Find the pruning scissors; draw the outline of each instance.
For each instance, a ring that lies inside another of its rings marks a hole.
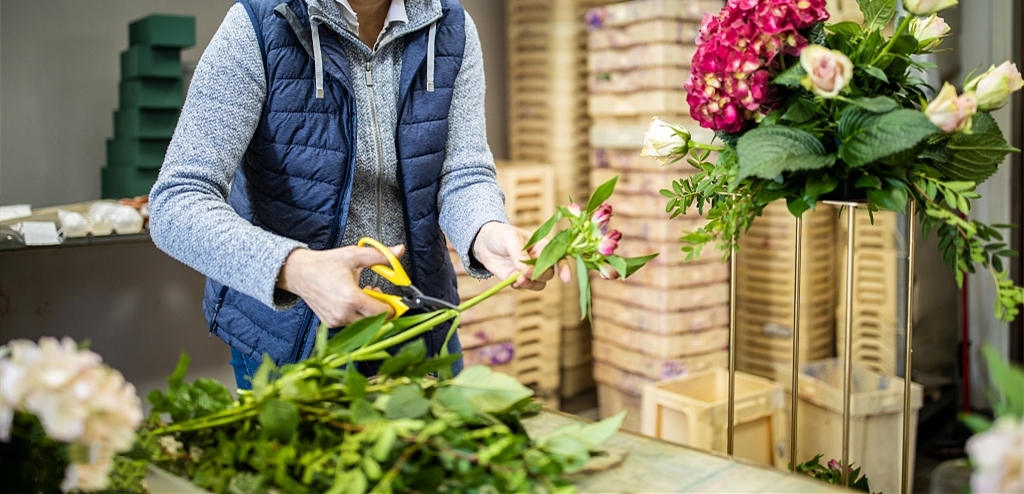
[[[370,246],[376,249],[387,258],[389,265],[380,264],[372,266],[371,269],[398,287],[401,295],[394,295],[382,293],[369,288],[363,288],[364,292],[371,297],[388,304],[394,309],[396,318],[401,316],[410,309],[419,309],[424,308],[461,310],[456,306],[444,300],[432,297],[426,295],[414,285],[402,266],[391,250],[376,240],[365,236],[359,240],[357,245],[361,247]]]

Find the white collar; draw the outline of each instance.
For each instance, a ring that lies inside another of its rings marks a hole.
[[[408,23],[408,15],[405,3],[405,0],[391,0],[387,15],[384,23],[385,29],[395,22]],[[356,13],[352,8],[348,0],[336,0],[341,7],[341,11],[350,31],[358,36],[359,28],[359,24]]]

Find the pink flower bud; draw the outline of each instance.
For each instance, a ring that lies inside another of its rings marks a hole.
[[[567,206],[568,211],[575,217],[579,217],[581,213],[581,208],[577,203],[573,202]]]
[[[598,246],[598,252],[602,255],[607,256],[612,255],[618,246],[618,242],[622,236],[621,232],[616,230],[612,230],[604,234],[600,240]]]
[[[924,112],[930,121],[946,133],[951,133],[958,130],[969,130],[971,125],[971,117],[977,112],[978,102],[973,92],[968,92],[958,97],[955,88],[947,82],[936,97],[925,107]]]
[[[612,215],[612,206],[606,203],[601,205],[596,209],[591,218],[592,223],[599,228],[604,228],[608,223]]]
[[[840,466],[838,461],[834,459],[833,459],[829,461],[827,465],[829,469],[834,470],[840,470]]]
[[[818,45],[809,45],[803,49],[800,55],[800,63],[808,75],[804,82],[806,88],[825,98],[835,98],[845,88],[852,78],[853,72],[853,65],[850,59],[840,51],[834,50]]]
[[[602,279],[609,280],[613,280],[618,278],[619,274],[617,270],[611,265],[606,263],[598,264],[599,273]]]

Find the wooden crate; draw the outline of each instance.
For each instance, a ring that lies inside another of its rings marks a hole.
[[[493,276],[485,279],[477,279],[466,274],[457,276],[458,293],[461,300],[465,301],[481,294],[500,283],[500,280]]]
[[[665,335],[675,335],[688,332],[712,329],[716,327],[727,327],[729,323],[729,309],[727,304],[687,311],[671,312],[657,312],[631,306],[611,299],[603,298],[598,295],[594,300],[594,313],[595,319],[603,319],[635,329],[651,333]]]
[[[686,82],[690,76],[690,72],[687,68],[679,67],[653,67],[644,69],[596,73],[589,74],[587,80],[589,93],[621,93],[656,89],[683,90]]]
[[[464,349],[474,348],[496,343],[516,340],[516,325],[510,314],[504,317],[496,317],[492,319],[480,320],[469,322],[461,322],[458,329],[459,339]],[[467,311],[467,315],[473,311]]]
[[[579,326],[568,328],[563,328],[562,333],[561,364],[562,368],[575,368],[589,363],[592,359],[592,333],[589,325],[577,325]]]
[[[573,367],[563,367],[561,370],[561,397],[565,399],[574,397],[595,388],[596,384],[594,379],[593,364],[591,360],[580,365]]]
[[[685,112],[688,108],[685,91],[659,89],[615,94],[595,93],[590,96],[588,103],[588,114],[593,118],[604,116],[641,116],[645,117],[668,112]],[[639,142],[641,148],[644,141]]]
[[[661,218],[633,217],[624,215],[615,210],[615,228],[620,231],[625,239],[640,239],[664,244],[674,242],[679,242],[684,232],[691,232],[705,226],[708,221],[698,216],[681,216],[674,219],[668,219],[668,214]]]
[[[594,374],[594,378],[596,382],[614,385],[618,389],[632,396],[641,396],[645,386],[656,381],[655,379],[631,373],[625,370],[619,368],[613,364],[595,361],[593,365]]]
[[[620,149],[598,148],[596,147],[590,150],[590,163],[593,168],[610,168],[618,170],[654,170],[660,168],[660,163],[655,158],[640,156],[638,148]],[[685,164],[671,165],[665,169],[680,170],[690,165]],[[664,211],[666,201],[662,201],[659,211],[667,217]],[[668,188],[671,184],[666,184],[663,188]],[[651,118],[647,118],[648,126]]]
[[[663,267],[655,269],[641,269],[625,280],[625,283],[631,285],[635,284],[667,290],[689,287],[709,285],[728,282],[730,271],[728,264],[712,263]]]
[[[625,409],[628,413],[623,420],[620,429],[628,432],[639,433],[641,425],[641,395],[631,395],[618,389],[612,384],[598,382],[596,386],[598,397],[599,413],[602,419],[612,416]]]
[[[724,369],[710,369],[678,378],[649,384],[643,391],[641,430],[645,434],[671,442],[703,450],[726,453],[727,443],[729,372]],[[788,420],[785,406],[783,388],[780,384],[742,372],[737,372],[735,376],[734,455],[759,464],[784,468],[788,466]]]
[[[721,327],[707,330],[670,335],[657,334],[634,329],[626,325],[618,324],[606,319],[596,318],[593,327],[594,337],[604,340],[626,349],[661,358],[670,358],[708,353],[728,348],[728,327]]]
[[[605,29],[633,24],[655,19],[666,19],[685,20],[700,22],[706,12],[717,13],[724,4],[724,0],[640,0],[642,1],[625,2],[593,9],[587,13],[587,20],[592,29]]]
[[[515,294],[510,291],[502,291],[482,302],[470,310],[463,312],[461,319],[460,325],[469,325],[488,320],[500,318],[505,319],[512,319],[515,313],[516,305]]]
[[[700,28],[700,21],[657,18],[644,20],[630,24],[619,26],[610,26],[599,29],[591,29],[588,34],[588,50],[598,50],[614,48],[623,48],[638,45],[656,43],[695,44]]]
[[[615,190],[617,194],[648,195],[656,195],[660,197],[660,190],[671,187],[672,179],[682,178],[683,174],[654,168],[643,171],[622,171],[605,168],[592,168],[590,171],[592,183],[601,184],[606,182],[614,177],[618,176]],[[669,215],[664,213],[664,206],[661,211],[665,219]]]
[[[610,363],[623,370],[652,379],[666,379],[687,373],[714,367],[724,367],[728,365],[728,351],[722,351],[712,352],[700,355],[670,358],[660,358],[648,356],[635,351],[625,349],[599,339],[593,340],[594,361]]]
[[[591,282],[591,288],[593,293],[601,298],[614,300],[624,304],[653,311],[670,312],[676,312],[728,304],[729,298],[729,286],[727,282],[695,287],[680,288],[669,290],[665,290],[643,286],[626,284],[619,280],[602,280],[594,278]]]
[[[661,43],[659,44],[641,45],[623,49],[615,49],[595,50],[590,52],[587,59],[587,70],[591,73],[601,73],[641,69],[662,66],[672,66],[688,68],[696,50],[696,45],[685,45]]]

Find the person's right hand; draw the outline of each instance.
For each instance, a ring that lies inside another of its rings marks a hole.
[[[306,302],[323,323],[332,328],[341,327],[362,318],[385,313],[393,314],[393,309],[387,304],[369,296],[360,289],[358,282],[363,269],[380,264],[388,265],[388,259],[376,249],[352,246],[319,251],[307,249],[295,249],[287,258],[281,269],[276,286],[300,297]],[[404,245],[390,247],[398,258],[404,253]]]

